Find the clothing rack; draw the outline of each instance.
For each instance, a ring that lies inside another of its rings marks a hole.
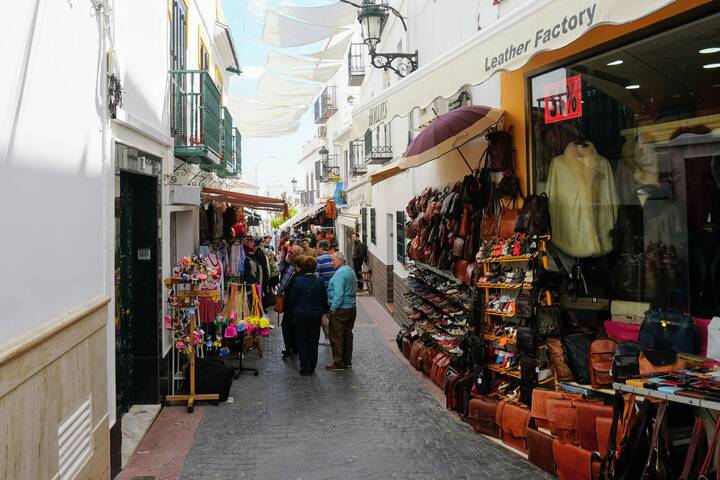
[[[238,366],[233,368],[235,372],[234,378],[238,379],[243,372],[252,372],[254,376],[259,376],[259,369],[257,368],[243,367],[243,361],[245,336],[245,332],[242,332],[242,345],[240,351],[237,355],[238,361]],[[231,282],[227,282],[227,286],[243,286],[247,287],[249,286],[253,287],[257,284],[252,284],[240,283],[229,281]],[[228,277],[231,278],[237,278],[235,277]]]

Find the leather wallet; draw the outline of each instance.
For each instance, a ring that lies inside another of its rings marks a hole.
[[[537,430],[533,428],[528,428],[527,433],[528,457],[529,461],[544,471],[555,476],[555,462],[553,452],[553,437]]]

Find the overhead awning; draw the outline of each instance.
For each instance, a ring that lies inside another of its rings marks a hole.
[[[315,216],[325,209],[325,203],[320,204],[316,204],[301,212],[297,214],[279,226],[280,231],[284,230]]]
[[[271,10],[267,10],[262,35],[262,42],[266,45],[274,47],[296,47],[310,44],[327,39],[346,30],[344,27],[328,27],[320,25],[308,23],[291,18]]]
[[[539,0],[534,2],[529,2],[488,27],[481,30],[446,54],[435,59],[366,102],[359,105],[353,110],[353,138],[361,138],[368,128],[396,117],[404,117],[417,107],[426,108],[437,98],[449,98],[468,85],[480,85],[498,71],[511,71],[519,69],[538,53],[561,48],[571,43],[589,31],[603,24],[623,24],[642,18],[674,2],[674,0],[634,0]]]
[[[285,212],[287,211],[287,204],[285,200],[276,198],[252,195],[224,190],[219,190],[205,187],[202,191],[202,195],[203,201],[217,201],[230,203],[236,205],[258,210]]]

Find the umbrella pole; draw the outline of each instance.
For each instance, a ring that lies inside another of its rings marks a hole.
[[[463,155],[461,150],[460,147],[456,147],[457,150],[464,162],[470,170],[471,174],[475,172],[468,162],[464,155]]]

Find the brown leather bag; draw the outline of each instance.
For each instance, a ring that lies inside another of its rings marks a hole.
[[[580,444],[579,439],[577,411],[575,407],[575,400],[557,400],[551,399],[547,401],[547,412],[550,431],[556,437],[563,443],[570,443],[576,445]]]
[[[438,359],[444,354],[433,348],[429,348],[423,353],[422,360],[422,370],[425,375],[430,376],[437,359]]]
[[[675,351],[670,349],[666,350],[651,350],[645,349],[639,356],[639,369],[642,376],[660,373],[668,373],[685,369],[686,365],[685,361],[680,358]]]
[[[613,380],[611,373],[612,365],[615,348],[617,344],[614,340],[608,339],[597,339],[591,343],[589,351],[590,372],[590,379],[593,388],[603,388],[612,386]]]
[[[595,451],[599,451],[597,427],[597,420],[603,418],[612,420],[613,412],[613,407],[610,405],[605,405],[599,402],[584,401],[580,401],[575,404],[577,412],[578,423],[580,442],[580,446],[586,450]]]
[[[409,359],[410,364],[416,369],[419,370],[421,369],[421,355],[426,347],[421,340],[416,340],[412,343],[411,347]]]
[[[574,381],[573,375],[566,361],[564,352],[560,338],[550,337],[545,340],[548,347],[550,362],[555,373],[558,381],[564,382],[569,381]]]
[[[597,451],[599,452],[600,456],[604,458],[606,456],[608,449],[612,424],[612,417],[609,418],[605,417],[598,417],[596,420],[596,431]]]
[[[439,358],[437,356],[433,363],[433,367],[431,370],[430,379],[439,387],[443,388],[445,381],[446,373],[449,368],[451,361],[451,357],[447,354],[443,353]]]
[[[454,265],[454,276],[459,280],[464,283],[469,283],[468,274],[468,264],[467,260],[459,258],[456,261]]]
[[[408,359],[410,358],[410,355],[412,343],[411,339],[408,337],[403,337],[402,340],[402,352],[405,358]]]
[[[583,397],[579,394],[569,393],[558,391],[537,388],[532,391],[531,415],[534,419],[537,427],[549,429],[550,427],[548,416],[548,400],[579,400]]]
[[[599,470],[599,459],[596,453],[581,448],[571,444],[563,443],[556,439],[553,442],[553,450],[556,466],[556,475],[559,480],[593,480],[598,477],[596,472]]]
[[[498,232],[497,236],[502,239],[507,239],[513,236],[514,233],[515,223],[519,214],[519,209],[504,208],[500,214],[499,221]]]
[[[473,216],[472,213],[472,207],[466,204],[463,208],[462,216],[461,216],[459,229],[458,236],[465,238],[470,235],[472,228],[471,220]]]
[[[276,295],[275,298],[275,304],[273,305],[273,309],[278,313],[284,313],[285,296],[283,295]]]
[[[465,240],[460,237],[458,237],[454,239],[452,247],[452,254],[453,256],[458,258],[462,258],[464,255]]]
[[[533,428],[528,428],[527,433],[528,457],[529,461],[544,471],[555,476],[555,461],[553,451],[553,437],[537,430]]]
[[[468,404],[468,415],[471,420],[471,425],[474,431],[496,438],[499,438],[499,430],[496,421],[496,416],[499,402],[491,397],[479,396],[470,400]]]
[[[496,422],[500,429],[501,440],[507,445],[522,451],[523,453],[527,453],[527,446],[526,437],[530,419],[530,411],[519,406],[504,401],[499,404],[496,416]]]

